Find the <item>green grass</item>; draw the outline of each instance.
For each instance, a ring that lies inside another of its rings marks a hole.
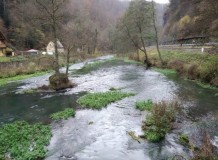
[[[82,97],[77,100],[77,103],[88,108],[96,109],[100,109],[107,106],[107,105],[111,103],[122,99],[130,96],[134,96],[134,94],[130,93],[124,93],[120,91],[107,91],[109,92],[97,93],[90,93]]]
[[[183,134],[182,134],[180,135],[179,135],[178,139],[180,144],[185,145],[183,146],[188,146],[189,144],[189,137],[187,135]]]
[[[203,88],[208,89],[218,89],[218,87],[213,86],[209,84],[207,84],[197,81],[197,84]]]
[[[97,69],[105,63],[109,62],[114,60],[114,58],[112,58],[107,60],[101,61],[97,61],[92,63],[88,63],[85,65],[80,69],[75,72],[75,73],[80,74],[85,74],[89,73],[89,72]]]
[[[151,99],[150,99],[146,101],[142,101],[136,102],[136,108],[140,110],[140,111],[144,111],[145,110],[150,111],[152,109],[153,105],[153,103]]]
[[[62,111],[55,113],[51,114],[50,118],[54,120],[58,120],[65,119],[65,120],[71,117],[75,117],[76,112],[75,111],[73,108],[67,108],[63,111]]]
[[[6,85],[7,84],[11,82],[17,81],[29,78],[34,77],[40,76],[45,74],[49,72],[36,72],[36,73],[24,75],[19,75],[14,77],[6,78],[1,78],[0,81],[0,86]]]
[[[176,74],[177,73],[176,70],[170,69],[164,69],[158,68],[154,68],[154,71],[158,72],[166,76]]]
[[[210,84],[213,86],[217,87],[218,85],[218,66],[217,68],[218,60],[218,56],[215,54],[209,54],[205,53],[203,54],[199,52],[199,53],[190,52],[182,50],[161,50],[161,55],[164,62],[164,66],[161,65],[156,49],[149,49],[148,52],[148,56],[150,63],[151,61],[152,66],[160,68],[167,68],[175,70],[176,71],[169,70],[165,70],[165,71],[157,69],[155,70],[162,73],[166,75],[173,74],[176,72],[183,77],[188,79],[193,80],[199,81],[203,83]],[[139,59],[142,63],[143,62],[145,58],[143,53],[141,51],[140,53]],[[136,59],[137,55],[136,53],[132,54],[129,54],[129,58]],[[127,55],[122,55],[125,56]]]
[[[0,62],[10,62],[10,58],[8,57],[0,57]]]
[[[51,131],[49,126],[46,126],[41,124],[29,125],[28,123],[21,121],[17,122],[15,122],[11,124],[7,124],[0,128],[0,159],[3,160],[9,159],[24,160],[30,160],[42,159],[45,157],[46,151],[45,146],[48,145],[52,135],[51,136]]]

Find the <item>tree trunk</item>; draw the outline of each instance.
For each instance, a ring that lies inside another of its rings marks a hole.
[[[153,22],[155,33],[156,38],[155,36],[156,44],[156,46],[160,61],[161,61],[161,65],[163,65],[163,61],[159,48],[158,32],[157,30],[155,18],[155,14],[154,1],[152,0],[152,6],[153,10],[152,8],[153,12]]]
[[[66,74],[68,77],[69,68],[70,54],[70,49],[68,47],[67,54],[67,61],[66,70]]]
[[[140,61],[140,59],[139,50],[137,48],[137,60]]]
[[[94,55],[96,50],[97,44],[98,32],[96,28],[95,33],[94,45],[93,49],[93,53]]]

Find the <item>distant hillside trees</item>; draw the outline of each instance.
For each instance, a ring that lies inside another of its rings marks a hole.
[[[216,36],[217,38],[218,32],[218,3],[217,3],[213,0],[171,0],[170,3],[169,7],[165,13],[164,20],[164,35],[167,35],[169,39],[170,38],[175,38],[175,39],[188,37],[197,36],[206,36],[204,35],[212,36]]]

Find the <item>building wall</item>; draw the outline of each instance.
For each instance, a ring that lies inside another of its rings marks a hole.
[[[51,42],[47,45],[46,49],[47,53],[52,53],[50,52],[55,53],[55,46],[53,42]],[[60,53],[64,53],[64,48],[58,48],[58,52]]]
[[[4,42],[0,40],[0,56],[5,56],[5,50],[6,46]]]

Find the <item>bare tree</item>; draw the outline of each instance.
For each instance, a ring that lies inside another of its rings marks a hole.
[[[36,0],[37,7],[42,11],[42,13],[43,17],[39,18],[42,20],[47,21],[48,25],[52,28],[52,32],[53,40],[55,48],[55,56],[56,60],[54,68],[56,75],[58,76],[60,75],[59,66],[59,59],[58,46],[57,42],[58,38],[57,30],[58,26],[58,24],[60,20],[63,16],[62,11],[61,13],[62,8],[64,5],[66,1],[67,0]]]
[[[158,52],[159,58],[161,62],[161,65],[163,65],[163,60],[161,56],[161,53],[159,47],[159,43],[158,32],[156,24],[156,20],[155,11],[154,1],[152,0],[152,14],[153,18],[152,16],[154,31],[155,31],[155,35],[156,47]]]
[[[146,48],[147,44],[147,43],[152,36],[151,34],[152,32],[152,19],[151,15],[152,9],[151,3],[143,0],[138,0],[136,1],[132,1],[130,4],[130,5],[121,21],[123,28],[126,30],[127,36],[129,38],[136,49],[141,51],[144,53],[145,57],[144,63],[148,66],[149,68],[150,64],[148,57]]]

